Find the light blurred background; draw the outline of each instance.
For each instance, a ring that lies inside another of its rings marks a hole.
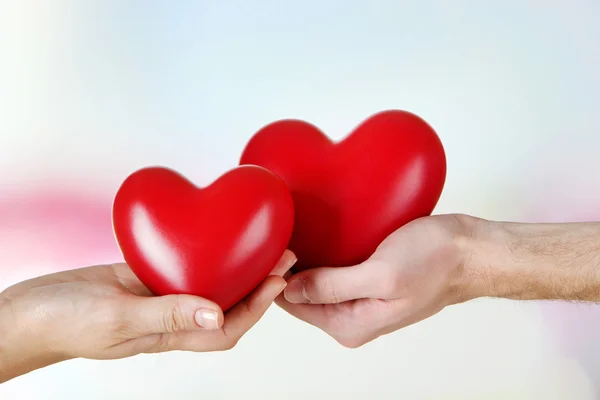
[[[431,1],[367,0],[244,1],[0,0],[0,288],[39,274],[122,259],[111,234],[110,205],[119,183],[134,169],[158,163],[177,169],[202,186],[236,164],[245,143],[256,130],[273,120],[290,117],[306,119],[339,139],[370,114],[388,108],[406,109],[422,116],[437,130],[445,145],[449,167],[447,184],[436,213],[462,212],[492,219],[523,221],[600,220],[600,161],[596,158],[600,141],[600,1]],[[450,308],[435,317],[355,350],[344,349],[319,331],[272,307],[265,318],[231,352],[204,354],[169,353],[108,362],[78,360],[46,368],[0,386],[0,399],[198,399],[307,399],[597,399],[600,395],[600,310],[591,305],[481,300]]]

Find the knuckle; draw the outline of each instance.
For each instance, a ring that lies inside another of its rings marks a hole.
[[[340,299],[339,292],[336,284],[332,280],[328,279],[323,279],[319,280],[315,279],[311,279],[305,282],[305,287],[306,295],[310,301],[318,302],[335,303],[339,303]]]
[[[163,314],[163,318],[164,330],[169,333],[176,333],[181,332],[185,330],[187,326],[187,320],[182,310],[179,297],[177,299],[173,304],[169,310]]]
[[[322,297],[327,300],[333,303],[339,303],[339,298],[338,294],[336,290],[336,285],[331,281],[326,279],[322,281],[316,285],[316,291],[320,297]]]

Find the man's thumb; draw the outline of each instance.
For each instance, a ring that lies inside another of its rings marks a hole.
[[[223,313],[218,305],[204,298],[188,295],[167,295],[167,296],[139,298],[131,305],[128,317],[132,330],[140,335],[145,335],[159,333],[173,333],[206,329],[211,330],[220,329],[224,321]]]
[[[329,304],[334,304],[361,298],[376,298],[380,295],[381,287],[385,286],[384,275],[374,262],[367,261],[358,265],[346,267],[323,267],[305,270],[291,277],[284,292],[285,299],[290,303]]]

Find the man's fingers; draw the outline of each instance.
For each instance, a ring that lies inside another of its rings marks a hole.
[[[386,298],[390,293],[389,289],[394,282],[389,282],[392,278],[384,264],[376,261],[367,261],[364,263],[349,267],[323,267],[306,270],[291,277],[285,290],[284,294],[287,301],[296,304],[334,304],[362,298]]]
[[[188,295],[168,295],[168,296],[140,298],[133,299],[126,309],[126,322],[128,326],[124,328],[134,337],[162,333],[173,333],[202,330],[217,330],[221,328],[224,320],[222,311],[217,304],[204,298]]]
[[[296,304],[288,302],[282,293],[275,301],[278,306],[291,315],[305,322],[323,330],[326,331],[328,322],[330,317],[335,317],[335,311],[329,307],[333,305],[313,304]]]
[[[379,331],[380,327],[384,326],[394,319],[397,308],[394,302],[375,299],[359,299],[337,304],[294,304],[287,301],[283,295],[276,300],[277,305],[293,316],[322,330],[344,346],[353,348],[361,346],[380,335]]]

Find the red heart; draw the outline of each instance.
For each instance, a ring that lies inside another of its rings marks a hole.
[[[177,294],[192,294],[212,300],[227,310],[251,292],[272,270],[287,247],[293,228],[293,203],[289,190],[282,180],[266,169],[256,166],[242,166],[229,171],[207,188],[198,188],[180,174],[162,167],[150,167],[135,172],[124,181],[115,197],[113,207],[113,223],[115,235],[125,260],[140,280],[156,295]]]
[[[255,134],[243,152],[240,163],[260,165],[274,172],[284,180],[291,190],[295,207],[295,227],[289,247],[299,258],[296,268],[303,269],[319,266],[335,266],[352,265],[366,260],[387,236],[400,227],[417,218],[431,214],[440,197],[446,177],[446,160],[442,143],[433,129],[418,116],[404,111],[392,110],[379,113],[366,120],[341,142],[335,144],[313,125],[299,120],[281,120],[268,125]]]

